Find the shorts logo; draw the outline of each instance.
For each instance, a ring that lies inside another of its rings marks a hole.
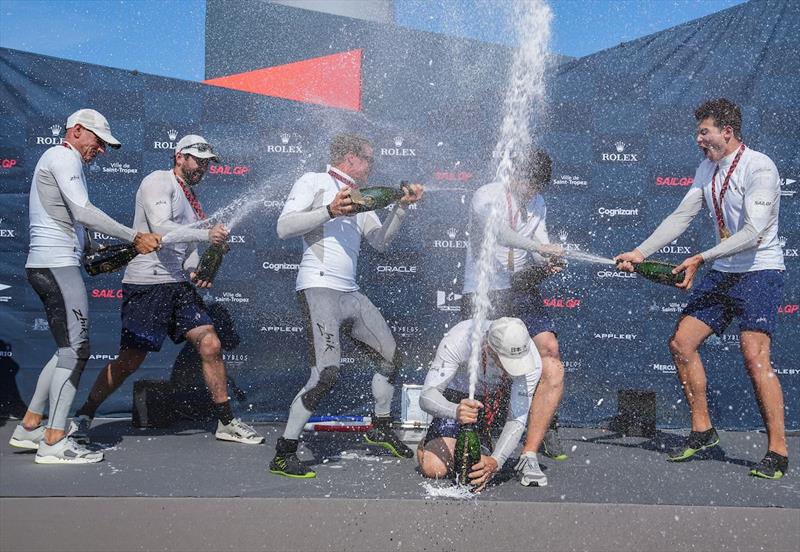
[[[325,352],[333,350],[336,350],[337,346],[334,338],[334,334],[330,332],[327,332],[324,325],[320,323],[316,323],[317,327],[320,333],[320,335],[323,339],[325,344]]]

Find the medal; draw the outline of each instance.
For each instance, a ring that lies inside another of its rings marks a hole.
[[[711,179],[711,194],[714,211],[719,233],[720,241],[724,240],[730,237],[732,234],[725,224],[723,217],[722,205],[724,197],[729,185],[731,177],[746,147],[745,144],[742,143],[738,150],[724,179],[719,195],[719,199],[717,199],[715,187],[715,182],[719,169],[719,165],[716,167]]]

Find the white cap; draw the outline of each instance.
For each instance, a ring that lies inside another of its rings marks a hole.
[[[183,137],[178,141],[175,149],[175,153],[189,154],[197,158],[206,159],[210,159],[218,163],[221,162],[219,156],[215,153],[211,144],[206,141],[206,139],[199,135],[190,134]]]
[[[505,317],[492,322],[488,331],[488,343],[490,347],[498,356],[504,370],[512,377],[521,376],[534,372],[536,368],[536,361],[530,345],[531,341],[527,328],[521,319]]]
[[[112,148],[120,148],[121,144],[117,139],[112,136],[109,124],[106,118],[96,110],[90,109],[80,109],[69,116],[66,123],[66,128],[68,129],[78,124],[95,134]]]

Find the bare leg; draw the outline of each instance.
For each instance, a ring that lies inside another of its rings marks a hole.
[[[229,400],[227,389],[227,378],[221,354],[221,343],[212,325],[204,325],[193,329],[186,333],[186,339],[195,346],[201,358],[204,379],[211,394],[214,403],[223,403]]]
[[[451,437],[438,437],[430,441],[423,447],[421,443],[417,450],[417,458],[421,472],[424,477],[438,479],[447,477],[449,470],[453,464],[453,457],[456,443],[456,439]]]
[[[149,353],[138,349],[122,349],[119,354],[118,358],[111,362],[98,374],[85,404],[77,412],[93,418],[97,409],[107,397],[120,387],[127,378],[136,371]]]
[[[555,335],[551,332],[542,332],[532,338],[542,358],[542,376],[535,392],[529,413],[527,434],[523,448],[523,452],[537,452],[546,432],[563,396],[564,380],[564,368],[560,358],[559,346]]]
[[[764,333],[755,331],[742,331],[740,335],[741,350],[743,355],[746,369],[751,380],[761,414],[765,424],[768,437],[768,450],[772,451],[784,456],[788,456],[784,425],[784,402],[782,390],[779,380],[772,368],[770,360],[770,350],[771,340],[770,336]]]
[[[706,393],[707,382],[703,364],[698,351],[700,346],[714,331],[703,322],[691,316],[684,316],[678,322],[676,329],[669,342],[669,347],[677,370],[677,374],[689,406],[693,431],[701,432],[710,429],[712,425],[709,414]]]

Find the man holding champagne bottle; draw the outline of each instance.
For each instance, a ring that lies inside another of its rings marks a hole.
[[[68,116],[66,135],[62,144],[51,147],[40,158],[34,171],[29,199],[30,225],[30,246],[26,266],[28,280],[43,302],[52,334],[59,349],[43,368],[28,409],[10,439],[11,446],[36,450],[35,462],[43,464],[69,463],[76,464],[94,463],[103,460],[103,453],[91,451],[65,435],[68,414],[83,370],[90,353],[88,299],[80,271],[81,257],[88,245],[88,228],[131,242],[140,254],[151,253],[159,248],[161,236],[147,231],[136,231],[117,222],[90,203],[83,165],[108,149],[122,146],[112,134],[107,120],[101,113],[91,109],[82,109]],[[49,421],[46,428],[40,425],[49,402]]]
[[[400,356],[390,329],[375,305],[360,291],[356,281],[356,269],[362,236],[376,249],[383,252],[396,234],[406,213],[406,206],[422,199],[423,187],[419,184],[405,185],[404,192],[382,223],[374,211],[363,212],[355,203],[353,192],[366,183],[374,161],[374,150],[368,139],[352,134],[339,134],[332,139],[330,146],[330,163],[325,172],[305,173],[293,185],[277,223],[277,233],[280,238],[302,237],[304,250],[297,277],[296,290],[301,309],[306,320],[309,343],[311,373],[308,381],[291,403],[288,421],[282,437],[278,439],[275,455],[269,467],[271,473],[296,478],[312,478],[317,474],[299,461],[296,453],[303,428],[321,401],[332,389],[338,380],[341,356],[339,333],[342,325],[351,324],[350,335],[377,353],[381,357],[370,385],[375,401],[372,428],[365,435],[366,442],[385,448],[398,457],[412,457],[413,453],[392,430],[390,412],[396,374],[400,367]]]
[[[479,462],[469,467],[469,482],[480,491],[501,467],[516,447],[526,427],[532,398],[542,372],[542,360],[523,322],[516,318],[501,318],[494,321],[484,321],[480,366],[478,368],[475,393],[483,398],[483,402],[469,398],[469,379],[468,366],[470,357],[472,320],[462,321],[446,333],[439,345],[426,377],[420,399],[420,408],[434,417],[417,450],[417,457],[422,475],[431,478],[445,478],[452,472],[455,463],[454,452],[460,425],[478,424],[478,434],[484,436],[482,445],[490,453],[482,455]],[[528,454],[523,453],[517,465],[525,484],[546,485],[548,481],[540,469],[534,477],[528,466]],[[489,447],[490,431],[500,403],[507,401],[507,413],[505,425],[494,447]]]
[[[497,229],[497,242],[492,255],[492,272],[489,283],[490,319],[506,316],[519,318],[525,323],[542,359],[542,372],[541,383],[534,396],[523,452],[530,454],[531,471],[540,473],[536,453],[541,448],[545,455],[557,460],[567,459],[557,431],[557,410],[563,394],[564,369],[554,325],[544,306],[539,286],[541,280],[562,270],[564,250],[560,245],[550,244],[546,223],[547,208],[542,193],[550,183],[552,172],[552,159],[543,149],[531,148],[515,159],[514,170],[506,186],[501,182],[489,183],[476,190],[472,198],[470,216],[470,231],[465,268],[462,313],[463,318],[472,318],[474,296],[478,282],[478,263],[484,228],[493,210],[502,214]]]
[[[75,438],[88,441],[88,431],[96,411],[105,399],[130,375],[137,370],[150,351],[159,351],[167,335],[176,343],[186,340],[195,346],[201,358],[203,375],[212,397],[214,413],[218,419],[215,435],[217,439],[257,445],[264,440],[255,430],[232,414],[227,387],[227,376],[221,354],[221,344],[205,305],[194,287],[207,288],[212,283],[196,278],[198,262],[197,242],[208,242],[212,246],[224,245],[229,231],[219,222],[208,229],[197,227],[206,217],[193,188],[200,183],[211,161],[220,162],[212,146],[202,136],[190,134],[179,140],[174,153],[172,170],[156,170],[144,178],[137,193],[134,225],[138,229],[149,229],[169,236],[163,248],[154,254],[136,256],[128,265],[123,280],[122,331],[119,356],[101,371],[85,403],[77,412]]]
[[[633,266],[682,234],[705,203],[713,211],[716,246],[686,259],[674,269],[674,273],[685,272],[684,280],[675,286],[690,289],[700,265],[713,261],[712,269],[692,291],[669,345],[690,410],[692,427],[686,444],[666,458],[676,462],[688,460],[699,452],[715,447],[720,441],[710,419],[706,395],[706,375],[698,349],[711,334],[722,335],[734,318],[739,318],[740,342],[745,366],[752,383],[768,436],[768,450],[764,458],[750,471],[750,475],[770,479],[780,479],[789,470],[784,425],[784,404],[781,386],[770,362],[771,336],[776,327],[778,307],[782,299],[784,275],[783,253],[778,237],[780,186],[777,168],[769,157],[745,146],[742,136],[742,118],[739,106],[724,98],[704,102],[694,113],[697,123],[696,142],[705,157],[697,169],[693,184],[675,211],[664,220],[648,238],[633,250],[616,256],[622,270],[633,271]]]

